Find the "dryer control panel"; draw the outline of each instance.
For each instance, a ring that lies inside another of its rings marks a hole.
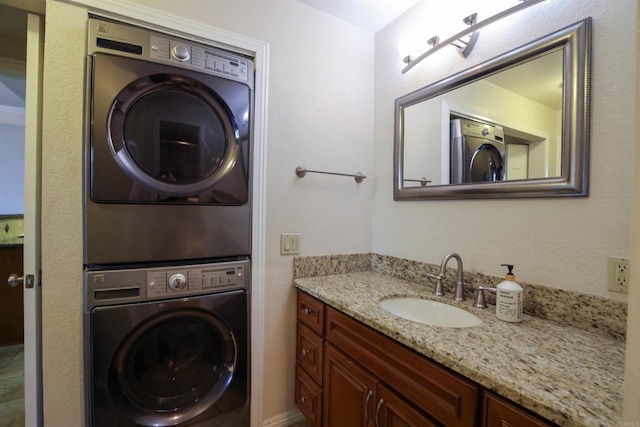
[[[145,268],[135,269],[122,269],[91,271],[85,271],[85,310],[97,306],[117,303],[136,302],[175,298],[185,296],[208,294],[239,289],[250,290],[250,260],[244,260],[204,264]]]
[[[212,48],[207,48],[182,41],[178,41],[156,36],[150,36],[150,49],[149,53],[150,57],[157,60],[170,62],[176,64],[184,64],[205,72],[221,74],[232,76],[244,81],[248,81],[248,69],[249,65],[247,60]]]
[[[219,47],[212,46],[192,40],[180,38],[175,36],[125,24],[91,17],[88,21],[88,33],[87,54],[92,55],[98,52],[133,58],[185,68],[242,82],[253,88],[254,74],[254,65],[251,59],[238,53]]]

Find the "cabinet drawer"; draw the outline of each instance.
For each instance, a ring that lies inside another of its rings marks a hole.
[[[297,318],[316,332],[322,336],[324,332],[324,303],[309,295],[299,290],[297,292]]]
[[[508,401],[489,392],[485,392],[483,400],[483,418],[482,427],[517,427],[521,426],[534,427],[551,427],[556,425],[545,421],[524,411]]]
[[[358,361],[380,379],[413,404],[422,409],[440,423],[450,427],[466,427],[475,425],[479,393],[478,386],[390,338],[330,307],[326,309],[326,339],[354,359]]]
[[[297,321],[297,351],[296,360],[298,364],[318,385],[322,385],[323,350],[323,338],[301,322]]]
[[[312,427],[321,427],[322,418],[322,389],[317,385],[314,382],[300,367],[296,367],[296,386],[295,388],[296,404]]]

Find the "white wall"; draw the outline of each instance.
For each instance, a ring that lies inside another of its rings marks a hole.
[[[371,209],[373,178],[357,185],[352,179],[310,174],[302,180],[295,176],[294,169],[299,164],[315,169],[371,174],[373,170],[373,35],[295,1],[205,1],[136,0],[140,4],[270,43],[270,56],[268,113],[266,246],[265,321],[264,419],[270,419],[294,409],[295,325],[294,291],[292,285],[292,257],[279,256],[280,232],[302,232],[301,255],[369,252],[371,248]],[[43,297],[44,397],[47,425],[80,425],[82,413],[82,230],[81,213],[82,99],[86,10],[50,0],[47,5],[45,62],[43,176]]]
[[[373,252],[438,264],[448,251],[460,252],[467,270],[499,275],[503,273],[499,263],[509,262],[516,265],[515,272],[521,281],[616,298],[626,297],[606,291],[607,255],[629,256],[634,137],[634,76],[636,52],[632,46],[636,31],[635,14],[636,2],[632,0],[609,2],[598,0],[573,1],[563,0],[548,0],[483,29],[475,49],[467,59],[463,59],[451,48],[443,49],[403,75],[402,53],[398,52],[398,42],[411,32],[421,34],[424,41],[433,35],[430,30],[442,16],[432,13],[427,1],[421,2],[376,35],[375,96],[375,154],[376,188],[373,213]],[[392,198],[393,110],[395,98],[492,58],[502,53],[588,17],[593,16],[593,31],[590,190],[589,197],[576,199],[498,200],[394,202]],[[620,52],[620,42],[629,45],[623,56]],[[446,39],[456,31],[451,30],[451,34],[439,34]]]

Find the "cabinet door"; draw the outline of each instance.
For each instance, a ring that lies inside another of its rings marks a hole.
[[[297,292],[297,318],[319,334],[324,336],[324,303],[317,299],[299,290]]]
[[[556,425],[549,423],[535,416],[528,413],[509,402],[489,392],[485,392],[483,405],[484,407],[484,413],[482,427],[518,427],[522,426],[533,427],[551,427]]]
[[[379,399],[376,405],[376,412],[375,416],[376,422],[376,427],[437,427],[438,425],[428,418],[422,413],[415,409],[399,396],[382,384],[378,386]]]
[[[295,390],[296,396],[296,404],[307,420],[311,427],[321,427],[322,405],[322,389],[310,378],[305,373],[299,366],[296,370],[296,386]]]
[[[315,333],[312,329],[306,326],[298,320],[297,325],[297,351],[296,360],[298,364],[318,385],[322,386],[323,349],[323,338]]]
[[[348,426],[353,427],[373,427],[373,419],[377,398],[376,394],[377,380],[370,374],[353,361],[328,344],[325,349],[324,390],[324,399],[323,426],[328,427]]]

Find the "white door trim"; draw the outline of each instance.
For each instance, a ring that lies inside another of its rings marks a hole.
[[[200,37],[204,42],[219,43],[240,49],[255,56],[254,114],[253,133],[254,148],[253,169],[252,262],[251,323],[251,427],[257,427],[262,423],[263,417],[264,335],[264,297],[266,262],[265,242],[266,190],[267,103],[268,93],[269,44],[265,42],[147,7],[132,3],[127,0],[62,0],[66,2],[87,8],[90,12],[106,15],[118,20],[131,23],[166,32],[173,32],[177,35]]]
[[[40,248],[41,240],[40,226],[41,174],[42,99],[42,75],[44,42],[41,16],[28,13],[27,26],[27,55],[25,111],[25,138],[24,221],[24,256],[23,260],[24,286],[24,368],[25,404],[25,426],[42,427],[42,357],[41,324],[41,295],[40,280],[41,252]],[[35,286],[28,289],[27,276],[33,276],[32,282]]]

